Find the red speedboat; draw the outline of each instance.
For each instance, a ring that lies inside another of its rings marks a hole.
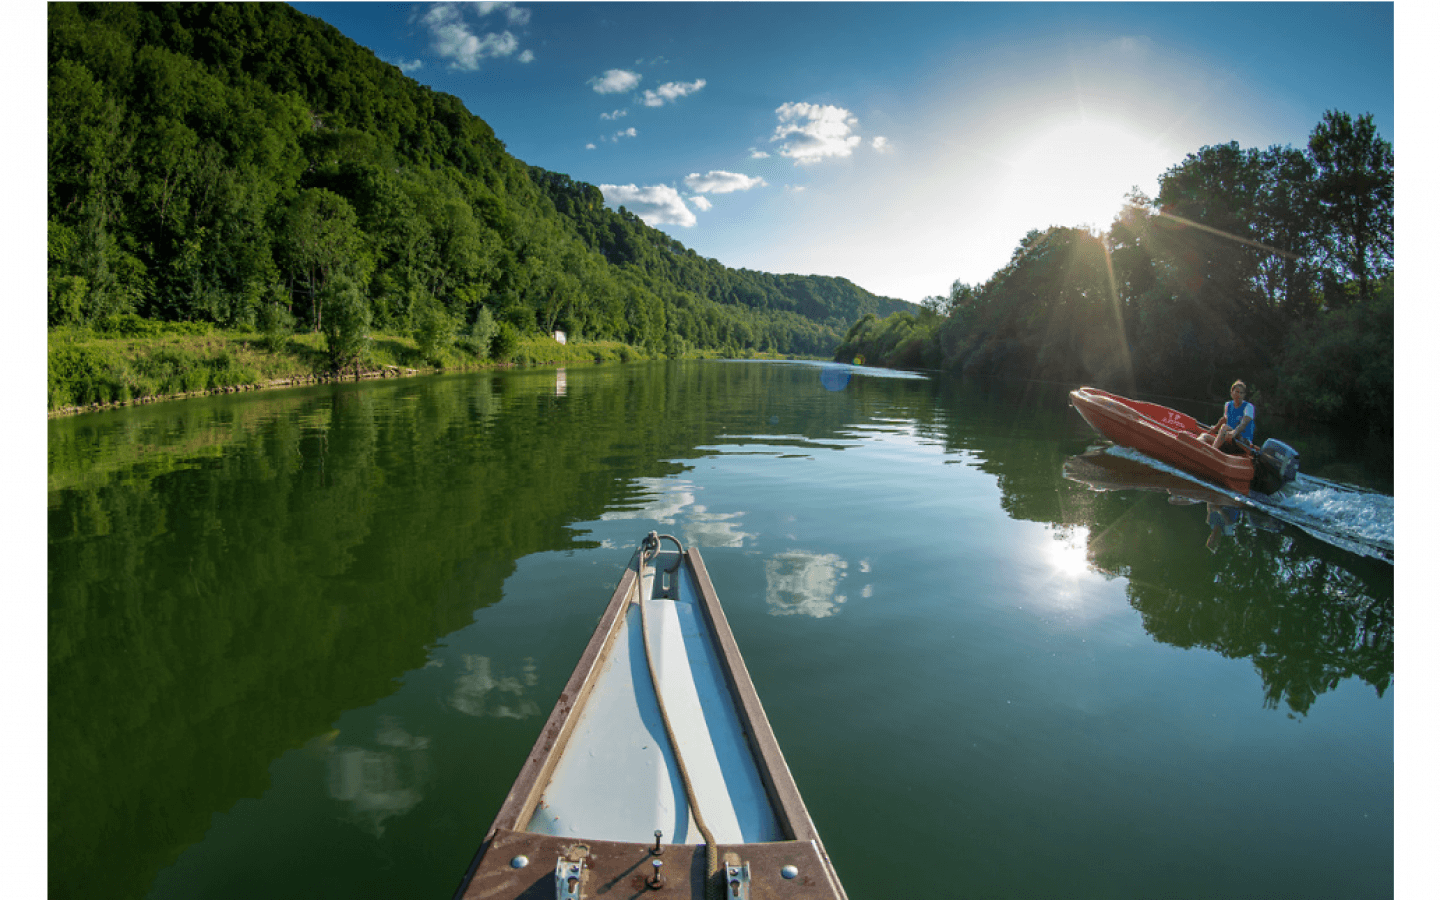
[[[1135,449],[1157,460],[1242,494],[1254,489],[1266,494],[1273,493],[1295,477],[1298,469],[1298,454],[1286,445],[1271,438],[1260,450],[1229,445],[1230,452],[1218,450],[1202,439],[1208,432],[1193,417],[1161,405],[1134,400],[1091,387],[1082,387],[1070,392],[1071,404],[1097,432],[1117,444]]]

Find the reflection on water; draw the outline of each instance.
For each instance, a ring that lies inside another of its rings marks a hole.
[[[1206,647],[1233,658],[1250,658],[1263,679],[1266,707],[1277,708],[1283,703],[1291,715],[1304,716],[1319,697],[1353,676],[1370,685],[1380,697],[1388,690],[1394,670],[1394,595],[1375,592],[1371,583],[1394,588],[1389,578],[1374,582],[1364,573],[1383,563],[1332,550],[1253,508],[1242,508],[1225,495],[1130,460],[1100,452],[1066,459],[1063,476],[1094,491],[1145,496],[1165,495],[1167,502],[1161,506],[1131,502],[1117,522],[1092,536],[1088,549],[1089,563],[1101,571],[1126,577],[1129,601],[1144,617],[1146,630],[1157,639],[1182,648]],[[1180,540],[1176,529],[1156,524],[1182,510],[1193,513],[1195,539]],[[1203,533],[1205,554],[1197,556],[1192,549]],[[1287,597],[1304,598],[1303,602],[1276,602]]]
[[[351,746],[337,746],[330,749],[326,765],[329,796],[347,807],[345,819],[377,839],[384,834],[386,820],[408,812],[420,803],[424,796],[423,789],[430,779],[429,739],[407,733],[394,718],[386,717],[374,737],[375,743],[384,749],[369,749]]]
[[[801,615],[822,618],[838,614],[840,605],[846,601],[846,596],[837,592],[840,580],[844,577],[847,563],[837,555],[798,551],[789,551],[774,555],[765,562],[766,586],[766,601],[771,615]]]
[[[691,481],[648,478],[637,478],[632,484],[644,499],[637,504],[625,503],[625,508],[607,511],[600,517],[602,521],[641,520],[671,526],[682,523],[678,537],[688,546],[712,548],[743,547],[750,535],[741,530],[743,514],[738,512],[725,513],[713,512],[697,503],[696,488]]]
[[[570,672],[637,539],[653,527],[701,548],[785,751],[852,897],[892,895],[893,858],[948,852],[957,834],[970,849],[957,892],[969,896],[1273,896],[1273,857],[1301,857],[1321,839],[1346,847],[1282,875],[1297,896],[1365,896],[1355,879],[1383,879],[1388,860],[1386,716],[1393,670],[1393,570],[1247,512],[1210,553],[1206,500],[1128,482],[1100,491],[1066,474],[1092,437],[1057,392],[849,370],[844,386],[820,364],[739,363],[588,366],[345,385],[161,404],[50,422],[48,517],[49,896],[193,897],[444,896],[458,878]],[[1083,875],[1099,859],[1107,872],[1165,872],[1198,856],[1225,862],[1178,884],[1161,875],[1118,891]],[[1369,805],[1318,836],[1311,824],[1347,784]],[[923,798],[896,810],[926,826],[889,832],[867,827],[879,798]],[[1018,850],[1055,860],[1066,886],[992,862]],[[1244,777],[1187,796],[1185,773],[1219,761]],[[1134,822],[1184,822],[1173,848]],[[956,754],[998,745],[1013,751],[955,766]],[[1244,817],[1256,849],[1225,843]],[[969,820],[930,821],[932,809],[966,809]],[[1147,772],[1142,796],[1126,798],[1135,766]],[[1363,757],[1366,771],[1334,774],[1333,767]],[[1221,715],[1189,728],[1195,708]]]
[[[534,661],[527,657],[518,676],[493,677],[491,670],[491,660],[484,656],[466,654],[462,656],[466,671],[456,679],[454,690],[450,698],[451,706],[466,715],[521,719],[540,714],[540,707],[534,700],[522,695],[538,683]]]
[[[1221,536],[1234,537],[1236,526],[1244,516],[1244,511],[1234,506],[1229,506],[1222,504],[1206,503],[1207,514],[1206,521],[1211,527],[1211,531],[1206,543],[1207,548],[1214,552],[1219,550]]]
[[[602,520],[653,520],[668,525],[673,525],[680,514],[695,504],[694,485],[684,480],[677,481],[658,478],[642,477],[634,480],[632,484],[638,496],[638,502],[626,502],[623,509],[613,509],[602,514]]]

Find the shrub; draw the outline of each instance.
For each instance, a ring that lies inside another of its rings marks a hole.
[[[124,312],[108,316],[95,324],[95,331],[99,334],[116,337],[146,338],[167,335],[178,335],[201,336],[212,333],[215,328],[208,322],[167,322],[155,319],[144,318],[133,312]]]
[[[367,349],[370,341],[370,309],[367,301],[353,281],[345,274],[334,275],[322,291],[325,315],[323,319],[328,361],[333,372],[360,361]]]
[[[415,323],[415,336],[420,352],[431,365],[440,365],[444,351],[454,343],[456,331],[456,323],[440,303],[429,297],[414,311]]]
[[[85,278],[78,276],[50,277],[48,286],[49,314],[49,322],[51,326],[80,324],[83,320],[83,302],[89,286]]]
[[[481,306],[477,311],[476,318],[470,328],[470,339],[476,355],[482,357],[488,355],[493,340],[496,334],[498,326],[493,316],[487,307]]]
[[[519,345],[519,334],[515,327],[508,321],[502,321],[497,328],[492,342],[490,355],[492,359],[502,362],[509,361],[513,358]]]
[[[69,344],[51,347],[48,354],[47,389],[49,408],[55,408],[129,400],[144,389],[122,360],[93,347]]]
[[[274,296],[260,305],[258,316],[258,323],[262,336],[262,342],[266,349],[272,353],[278,353],[284,346],[295,326],[295,319],[283,302],[283,292],[280,296]]]

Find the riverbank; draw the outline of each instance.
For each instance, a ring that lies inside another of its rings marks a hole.
[[[104,333],[81,328],[50,329],[47,342],[47,413],[49,418],[188,398],[327,383],[529,366],[650,360],[666,355],[620,342],[576,340],[562,344],[548,336],[521,337],[513,351],[505,360],[476,355],[460,343],[426,355],[412,337],[377,333],[359,363],[338,371],[329,370],[323,336],[317,333],[287,335],[279,338],[252,331],[223,331],[198,323],[148,323],[131,333]],[[684,358],[723,358],[718,351],[688,351]],[[746,350],[739,356],[755,359],[792,357]]]

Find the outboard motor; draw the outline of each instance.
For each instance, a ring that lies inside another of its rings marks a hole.
[[[1287,484],[1295,480],[1299,466],[1299,453],[1288,445],[1271,437],[1265,441],[1254,461],[1255,467],[1252,488],[1266,494],[1273,494]]]

